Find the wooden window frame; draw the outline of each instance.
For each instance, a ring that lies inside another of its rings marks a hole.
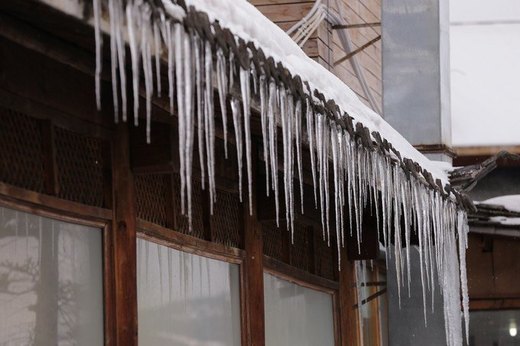
[[[111,225],[112,211],[101,208],[88,206],[12,186],[4,183],[0,181],[0,207],[6,208],[68,223],[96,228],[102,232],[102,268],[103,290],[103,327],[104,345],[109,346],[114,344],[115,336],[115,319],[113,303],[114,299],[114,291],[113,262],[112,249],[113,245],[111,233],[112,226]]]
[[[303,287],[331,295],[332,300],[334,345],[340,345],[340,322],[339,295],[339,283],[335,281],[324,278],[308,272],[268,256],[264,255],[264,273],[270,274],[278,278]]]
[[[247,317],[246,298],[245,294],[246,290],[246,277],[244,262],[246,254],[244,250],[227,246],[185,234],[138,218],[137,223],[137,238],[145,240],[183,252],[232,264],[238,265],[239,269],[240,311],[240,335],[241,345],[247,345],[248,336],[247,329]]]

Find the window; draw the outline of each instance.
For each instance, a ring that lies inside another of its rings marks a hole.
[[[511,345],[511,346],[520,344],[520,335],[518,335],[518,329],[520,329],[520,310],[499,310],[495,311],[474,311],[470,312],[470,321],[469,336],[470,340],[469,345],[473,346],[502,345],[506,346]]]
[[[319,345],[323,346],[334,345],[333,299],[331,294],[301,286],[280,278],[268,273],[264,273],[265,324],[266,338],[266,345],[270,346],[289,345],[310,346]]]
[[[98,229],[59,221],[22,212],[0,207],[0,345],[86,345],[103,345],[103,277],[102,254],[102,231]]]
[[[176,250],[142,239],[138,239],[137,246],[138,310],[139,336],[139,344],[148,346],[161,345],[203,346],[240,345],[241,336],[240,309],[239,265],[212,259]]]

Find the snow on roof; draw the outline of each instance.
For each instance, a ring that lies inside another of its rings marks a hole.
[[[489,199],[481,202],[481,203],[485,204],[489,204],[500,205],[502,206],[509,211],[520,212],[520,195],[503,195],[505,196],[500,196]]]
[[[448,177],[444,169],[431,161],[419,152],[378,114],[362,103],[354,92],[342,81],[323,66],[307,56],[305,52],[279,27],[265,16],[254,6],[248,2],[243,0],[186,0],[186,4],[207,13],[210,19],[219,21],[220,25],[229,29],[236,35],[247,41],[253,42],[276,61],[281,63],[294,74],[299,76],[310,84],[311,88],[316,89],[323,93],[327,99],[333,99],[342,110],[346,112],[357,121],[362,123],[372,131],[377,131],[393,145],[403,156],[416,162],[444,184],[448,183]]]

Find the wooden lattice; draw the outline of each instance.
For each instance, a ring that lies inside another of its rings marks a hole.
[[[38,192],[43,192],[44,188],[44,170],[42,146],[42,132],[40,124],[37,120],[26,115],[8,109],[0,108],[0,181],[19,187]]]
[[[172,211],[168,211],[167,208],[172,206],[172,201],[168,201],[171,195],[167,190],[171,187],[170,180],[170,175],[151,174],[149,175],[136,175],[135,180],[136,204],[137,214],[138,218],[166,227],[173,227],[172,220],[168,218],[168,212],[174,213]]]
[[[104,150],[102,139],[82,135],[63,129],[55,127],[55,136],[56,160],[58,175],[58,181],[59,185],[58,196],[61,198],[86,204],[99,207],[103,207],[104,201],[104,166],[110,163],[105,162],[103,150]]]
[[[217,191],[217,202],[214,208],[214,213],[211,217],[212,240],[227,246],[240,247],[241,243],[240,235],[242,227],[242,205],[237,194],[224,191]]]
[[[312,268],[310,266],[310,256],[312,256],[310,252],[312,244],[312,239],[309,239],[309,228],[303,224],[299,223],[295,223],[295,227],[294,232],[293,241],[291,244],[290,255],[290,259],[291,265],[304,270],[308,271],[312,271]]]
[[[283,236],[282,232],[286,232],[286,230],[281,228],[277,228],[276,222],[266,222],[262,224],[263,236],[263,246],[264,254],[273,258],[280,260],[282,260],[282,251],[283,247],[282,244],[283,240]]]

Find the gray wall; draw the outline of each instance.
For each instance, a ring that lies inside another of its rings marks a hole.
[[[434,313],[432,313],[431,306],[431,295],[426,289],[427,309],[427,327],[425,326],[423,310],[422,289],[420,277],[419,254],[417,247],[413,246],[410,253],[411,273],[411,296],[408,298],[408,290],[406,285],[401,288],[401,308],[399,308],[395,267],[393,260],[388,263],[387,279],[388,295],[389,341],[389,345],[394,346],[406,346],[429,345],[441,346],[446,344],[445,337],[443,310],[443,302],[440,292],[440,288],[436,283],[434,302]]]
[[[384,0],[382,4],[383,92],[383,115],[388,122],[409,141],[415,145],[451,144],[449,65],[449,14],[447,1],[431,0]]]

